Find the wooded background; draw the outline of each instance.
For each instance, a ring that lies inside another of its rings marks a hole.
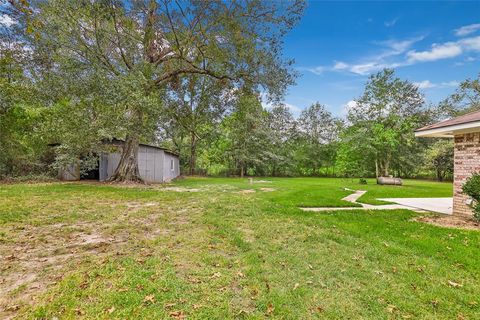
[[[81,158],[81,170],[91,170],[104,146],[103,141],[117,138],[126,140],[121,162],[112,180],[119,181],[140,181],[136,152],[140,142],[159,145],[180,153],[183,174],[235,176],[253,175],[290,176],[333,176],[366,177],[387,175],[443,179],[451,179],[453,167],[453,146],[450,140],[414,138],[414,129],[441,119],[480,109],[480,79],[466,79],[452,96],[437,104],[429,103],[414,84],[396,77],[394,70],[386,69],[370,77],[361,96],[351,97],[355,101],[341,118],[332,114],[320,102],[314,103],[295,117],[281,101],[285,92],[298,75],[293,68],[293,61],[282,56],[283,38],[301,18],[305,5],[304,1],[286,2],[244,1],[238,2],[208,1],[75,1],[59,0],[32,2],[11,0],[0,8],[0,14],[11,16],[12,24],[0,26],[0,178],[54,176],[57,169]]]

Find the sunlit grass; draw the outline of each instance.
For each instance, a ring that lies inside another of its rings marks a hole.
[[[161,190],[157,187],[136,188],[81,184],[10,185],[0,187],[1,238],[8,242],[23,241],[14,232],[19,228],[32,225],[46,231],[59,224],[73,226],[58,234],[66,237],[79,227],[123,241],[80,259],[72,259],[63,265],[60,280],[49,286],[32,306],[23,306],[19,311],[19,318],[71,319],[82,318],[155,319],[171,318],[208,319],[255,319],[268,317],[284,319],[360,319],[420,318],[425,319],[477,319],[480,313],[479,258],[480,236],[478,232],[442,228],[410,221],[416,214],[407,210],[384,211],[341,211],[326,213],[309,213],[299,210],[297,206],[350,206],[340,199],[349,194],[344,188],[369,190],[361,200],[372,204],[382,197],[437,197],[452,196],[451,184],[407,180],[403,187],[379,187],[370,182],[365,186],[352,179],[278,178],[263,178],[269,182],[250,184],[247,179],[184,179],[175,183],[176,191]]]

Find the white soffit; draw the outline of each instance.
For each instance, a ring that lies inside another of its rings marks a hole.
[[[438,128],[434,128],[415,132],[415,137],[452,137],[457,134],[460,134],[476,132],[480,132],[480,121],[476,121],[474,122],[466,123],[448,126]]]

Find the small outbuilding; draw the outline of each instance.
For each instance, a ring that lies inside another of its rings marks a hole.
[[[454,186],[453,209],[453,214],[458,215],[472,215],[472,210],[469,205],[471,200],[466,195],[462,193],[462,187],[465,182],[471,175],[480,171],[480,110],[451,119],[443,121],[418,129],[414,134],[418,137],[433,137],[454,138]]]
[[[180,175],[179,158],[178,154],[163,148],[151,145],[144,144],[140,144],[138,152],[138,158],[139,172],[141,177],[145,182],[152,183],[157,183],[168,182]],[[81,174],[78,164],[72,164],[65,168],[59,170],[59,178],[62,180],[73,181],[83,179],[106,181],[113,175],[119,163],[121,155],[121,149],[123,146],[123,141],[116,139],[110,142],[104,144],[112,151],[102,152],[98,155],[98,164],[96,168],[85,173]]]

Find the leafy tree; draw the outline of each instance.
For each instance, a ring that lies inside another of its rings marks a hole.
[[[426,168],[435,172],[438,181],[442,181],[446,178],[447,174],[452,174],[454,166],[454,148],[452,140],[439,140],[432,144],[425,154],[425,162]]]
[[[351,124],[344,141],[365,157],[374,161],[376,176],[388,176],[391,172],[391,166],[395,159],[403,157],[406,148],[415,146],[414,130],[426,121],[426,114],[423,106],[424,100],[417,87],[411,83],[400,79],[396,77],[393,70],[386,69],[376,74],[372,75],[366,85],[364,93],[356,102],[356,106],[349,110],[347,118]]]
[[[219,124],[233,100],[231,90],[222,85],[210,78],[193,75],[185,77],[179,86],[175,90],[171,90],[171,94],[167,101],[165,115],[172,121],[161,119],[160,126],[172,133],[170,136],[175,142],[177,148],[186,152],[180,152],[188,155],[188,167],[192,176],[197,168],[198,146],[205,141],[210,141],[218,130]]]
[[[468,79],[462,82],[459,86],[455,93],[440,103],[438,109],[441,115],[451,117],[462,115],[467,113],[480,110],[480,73],[476,79]]]
[[[266,120],[268,144],[269,159],[268,161],[269,171],[272,176],[283,175],[289,174],[295,165],[293,162],[295,144],[294,143],[297,133],[297,123],[288,108],[284,105],[276,105],[269,111],[268,111]]]
[[[238,170],[240,177],[243,177],[247,172],[248,168],[257,168],[263,166],[268,159],[267,137],[268,133],[265,124],[266,113],[262,106],[258,95],[250,92],[245,89],[238,93],[238,99],[235,104],[233,113],[225,120],[226,136],[229,142],[228,152],[235,162],[235,166]]]
[[[291,62],[282,60],[280,39],[293,27],[300,17],[304,7],[303,1],[283,2],[243,1],[226,3],[221,1],[170,1],[166,0],[124,1],[86,1],[54,0],[45,2],[33,2],[31,8],[23,11],[26,30],[37,58],[36,72],[44,79],[66,79],[66,74],[73,79],[80,79],[78,86],[94,78],[101,78],[100,87],[115,88],[114,92],[105,90],[96,97],[110,102],[107,108],[98,110],[123,119],[112,132],[124,132],[125,141],[119,165],[112,178],[116,181],[139,180],[137,152],[140,141],[146,137],[154,137],[152,122],[157,124],[157,115],[169,87],[176,88],[180,85],[182,75],[194,75],[210,77],[227,86],[241,87],[245,84],[253,88],[261,86],[273,97],[279,97],[293,80],[293,74],[290,69]],[[55,84],[47,92],[52,93],[50,98],[54,104],[66,91],[59,81],[46,81],[45,84]],[[68,99],[80,108],[92,105],[77,102],[85,102],[82,94]],[[26,3],[11,1],[22,9]],[[121,115],[113,114],[121,109]],[[108,93],[115,95],[109,99]]]
[[[0,24],[0,176],[21,175],[45,169],[39,159],[39,155],[45,150],[39,142],[40,137],[36,134],[37,125],[41,117],[40,110],[35,104],[34,96],[37,92],[31,80],[26,74],[24,66],[28,64],[30,54],[25,45],[22,38],[16,33],[16,26],[8,26]],[[0,14],[6,14],[10,17],[14,13],[0,8]]]
[[[313,175],[318,175],[322,166],[333,166],[336,154],[334,145],[337,140],[342,123],[339,119],[335,118],[324,106],[317,102],[302,112],[298,120],[299,136],[299,141],[302,149],[304,166],[308,167]]]

